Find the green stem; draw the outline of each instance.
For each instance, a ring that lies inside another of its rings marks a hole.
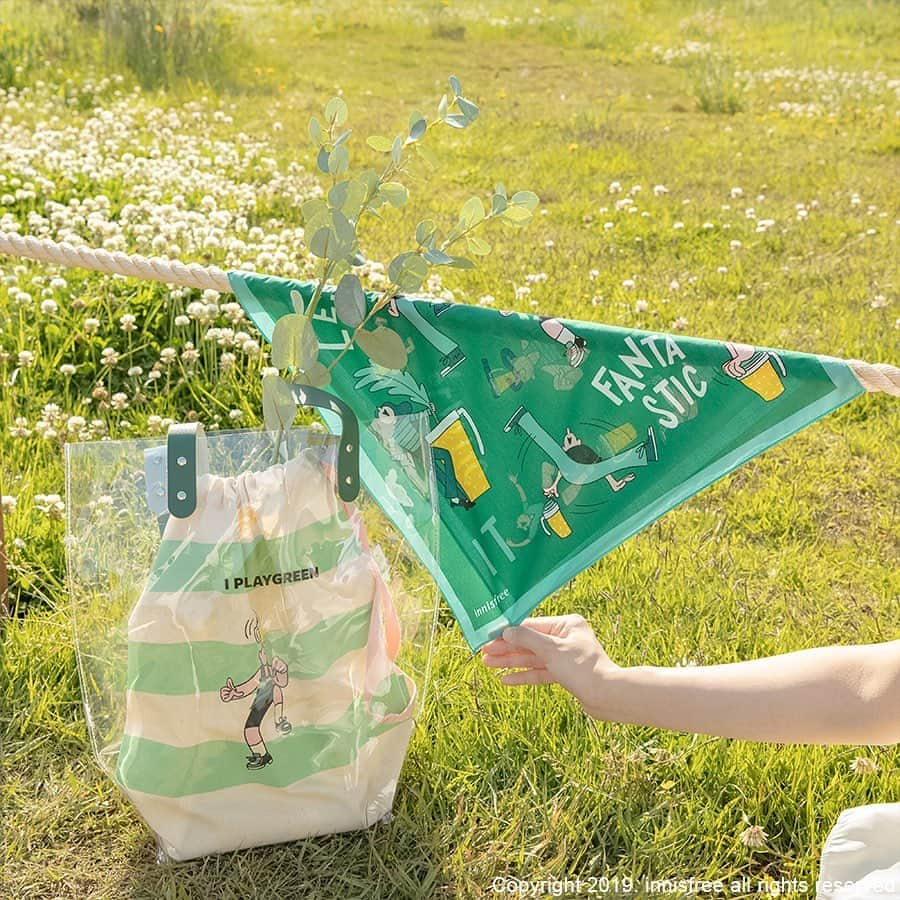
[[[386,306],[399,292],[398,286],[391,284],[381,296],[374,304],[361,323],[356,327],[347,344],[329,364],[325,370],[329,373],[352,347],[358,334],[364,327],[374,316],[378,312]]]

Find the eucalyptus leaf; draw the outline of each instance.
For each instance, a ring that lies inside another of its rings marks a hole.
[[[308,134],[310,139],[315,146],[319,146],[322,142],[323,132],[322,127],[319,121],[316,117],[311,117],[308,124]]]
[[[348,113],[348,108],[346,103],[341,97],[334,97],[329,100],[324,109],[324,116],[327,122],[337,127],[341,126],[347,121]]]
[[[297,290],[291,290],[290,295],[293,308],[296,314],[303,315],[305,314],[305,301],[301,292]]]
[[[341,322],[351,328],[357,328],[364,320],[366,313],[366,297],[359,278],[351,274],[345,274],[341,279],[336,288],[333,296],[334,308]]]
[[[346,147],[342,145],[336,145],[332,150],[328,157],[328,171],[334,175],[341,175],[345,173],[349,166],[349,153]]]
[[[356,219],[367,197],[367,187],[358,179],[348,179],[334,185],[330,190],[328,196],[328,204],[335,209],[339,209],[349,220]]]
[[[523,227],[527,225],[533,217],[532,213],[525,206],[509,206],[499,217],[502,221],[510,225],[517,227]]]
[[[454,258],[442,251],[436,248],[430,248],[423,254],[423,258],[429,263],[433,265],[448,265],[452,263]]]
[[[463,257],[453,257],[451,262],[448,264],[450,267],[465,270],[470,270],[476,268],[476,264],[470,259]]]
[[[312,327],[307,317],[295,313],[280,317],[275,323],[271,343],[271,359],[272,365],[279,369],[287,369],[291,367],[299,367],[302,361],[303,353],[303,339],[305,330]]]
[[[344,132],[335,140],[334,145],[336,147],[344,144],[352,133],[352,130],[349,129]]]
[[[388,369],[399,370],[406,366],[408,358],[408,353],[402,338],[396,332],[384,327],[378,327],[372,331],[360,330],[355,337],[355,342],[372,361],[378,365]]]
[[[298,411],[298,405],[292,394],[290,387],[277,374],[271,374],[264,377],[262,381],[262,401],[265,429],[271,431],[278,431],[292,427]]]
[[[319,344],[315,329],[311,320],[307,318],[307,326],[303,331],[301,335],[300,358],[300,363],[299,367],[306,371],[312,366],[317,363],[319,350]]]
[[[317,165],[320,170],[321,171],[327,174],[329,173],[329,152],[325,147],[321,147],[317,155]]]
[[[419,222],[416,227],[415,234],[415,239],[419,245],[426,245],[434,234],[436,230],[436,225],[433,220],[427,219]]]
[[[459,129],[465,129],[470,124],[470,120],[465,115],[459,114],[449,114],[444,119],[445,122],[452,127]]]
[[[466,201],[461,209],[460,216],[461,221],[465,222],[467,227],[471,227],[485,218],[485,212],[483,204],[479,197],[473,196]]]
[[[448,98],[446,94],[444,94],[439,102],[438,107],[438,116],[441,120],[445,119],[448,113]]]
[[[404,291],[411,292],[419,290],[428,274],[428,263],[419,254],[412,252],[406,252],[399,255],[392,260],[388,269],[388,275],[392,282],[396,284]]]
[[[391,154],[392,160],[395,165],[399,165],[402,156],[403,138],[400,134],[394,140],[392,145]]]
[[[398,208],[404,204],[408,197],[408,189],[402,184],[398,182],[385,182],[380,186],[379,191],[382,196],[395,207]]]
[[[393,142],[387,137],[376,135],[374,135],[367,138],[366,142],[369,147],[378,152],[386,153],[391,151]]]
[[[409,140],[415,142],[422,138],[425,134],[427,130],[427,122],[424,118],[420,118],[410,127],[409,136]]]
[[[312,253],[320,258],[335,261],[346,258],[356,250],[356,233],[354,227],[342,212],[331,209],[329,214],[327,223],[315,231],[308,243],[309,248]]]
[[[478,116],[481,109],[473,102],[462,97],[457,97],[457,102],[461,112],[471,124]]]
[[[492,214],[496,216],[501,213],[507,208],[508,204],[507,198],[499,193],[495,193],[492,197]]]
[[[317,361],[310,365],[303,373],[303,381],[311,387],[326,388],[330,384],[331,376],[327,368],[321,363]]]
[[[450,87],[454,94],[456,98],[459,98],[462,92],[461,84],[459,80],[454,74],[449,77],[449,83]]]
[[[320,198],[316,198],[305,201],[301,206],[301,211],[305,225],[307,226],[317,218],[328,213],[328,206],[326,202]]]
[[[529,211],[534,212],[539,204],[539,198],[534,192],[528,191],[518,191],[511,197],[510,202],[514,205],[522,206],[528,209]]]
[[[471,235],[467,237],[468,249],[473,255],[484,256],[489,254],[491,250],[491,245],[483,239],[475,235]]]
[[[501,196],[505,199],[507,198],[507,191],[503,183],[498,183],[495,187],[495,193]]]

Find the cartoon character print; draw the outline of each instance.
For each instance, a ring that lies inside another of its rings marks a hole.
[[[401,297],[393,297],[387,307],[389,314],[394,317],[402,317],[437,351],[441,354],[440,367],[440,377],[444,377],[465,361],[466,357],[458,344],[433,325],[418,309],[412,300]],[[452,304],[433,304],[435,317],[441,316]]]
[[[250,770],[263,769],[274,761],[262,734],[262,724],[269,709],[274,707],[274,722],[276,731],[282,735],[292,732],[292,726],[284,714],[283,691],[289,680],[287,662],[276,656],[270,664],[259,624],[257,619],[249,621],[244,633],[251,633],[259,648],[259,667],[248,679],[237,685],[229,675],[219,692],[221,701],[226,703],[242,699],[253,694],[253,700],[244,726],[243,737],[251,753],[247,757],[246,768]]]
[[[643,467],[658,460],[658,449],[653,427],[648,428],[646,439],[634,445],[636,433],[630,425],[620,426],[605,436],[601,434],[594,439],[595,448],[587,445],[571,428],[567,427],[561,443],[557,442],[524,407],[519,407],[507,423],[503,431],[522,433],[541,449],[552,465],[544,464],[542,488],[544,503],[541,511],[540,524],[544,533],[566,539],[572,532],[559,501],[571,505],[582,486],[605,479],[612,490],[617,493],[635,479],[635,473],[624,470]],[[516,480],[524,508],[517,521],[518,526],[528,531],[527,543],[533,536],[533,518],[526,524],[523,518],[530,510],[532,516],[536,515],[536,503],[527,505],[524,492]],[[617,451],[612,440],[615,436],[617,443],[629,442],[633,445]],[[563,481],[569,483],[561,493],[560,486]]]
[[[541,328],[549,337],[564,347],[566,358],[573,369],[580,366],[586,357],[587,353],[587,344],[585,339],[577,335],[559,320],[554,318],[543,318],[541,322]]]
[[[771,351],[758,349],[750,345],[728,342],[724,345],[729,354],[729,358],[722,366],[722,371],[731,378],[739,382],[766,402],[774,400],[784,392],[784,384],[781,378],[787,375],[785,366],[779,355]]]

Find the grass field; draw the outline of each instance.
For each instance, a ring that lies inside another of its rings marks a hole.
[[[193,27],[188,61],[138,46],[127,59],[103,42],[102,4],[0,2],[0,230],[83,238],[89,244],[293,275],[310,271],[297,211],[316,183],[305,123],[338,90],[350,106],[354,156],[368,153],[358,134],[392,133],[415,107],[431,110],[454,72],[483,110],[474,127],[435,146],[440,167],[414,186],[410,202],[368,233],[368,256],[388,261],[425,214],[449,216],[471,192],[488,193],[496,181],[540,195],[540,213],[526,232],[496,232],[493,252],[476,272],[454,273],[432,289],[497,306],[900,364],[900,127],[900,7],[890,1],[675,2],[419,4],[245,2]],[[775,747],[590,722],[562,691],[506,689],[469,654],[450,616],[442,610],[431,689],[406,763],[392,821],[369,830],[175,865],[157,865],[152,835],[93,763],[81,709],[64,575],[63,443],[153,434],[193,411],[211,427],[259,424],[260,345],[228,300],[0,258],[0,469],[12,582],[0,664],[4,857],[0,887],[11,898],[490,897],[494,877],[741,878],[814,880],[822,842],[842,808],[900,797],[900,752],[890,748]],[[900,638],[900,406],[884,397],[867,395],[765,454],[628,541],[542,606],[544,612],[582,612],[620,664],[714,663],[826,644]],[[751,823],[768,832],[764,848],[747,848],[739,837]]]

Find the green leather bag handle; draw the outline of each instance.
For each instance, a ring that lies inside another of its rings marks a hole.
[[[187,518],[195,512],[197,503],[197,478],[209,471],[204,427],[199,423],[173,424],[168,431],[167,448],[167,503],[170,514],[177,518]],[[341,422],[337,459],[337,495],[346,502],[354,502],[360,491],[359,465],[359,425],[356,417],[348,405],[333,395],[318,388],[300,384],[289,384],[292,394],[299,405],[325,409],[339,415]]]
[[[359,494],[360,487],[359,464],[359,427],[357,418],[349,406],[334,395],[315,387],[299,384],[289,384],[295,400],[302,406],[310,406],[331,411],[341,418],[341,432],[338,449],[337,472],[339,497],[346,502],[353,502]]]

